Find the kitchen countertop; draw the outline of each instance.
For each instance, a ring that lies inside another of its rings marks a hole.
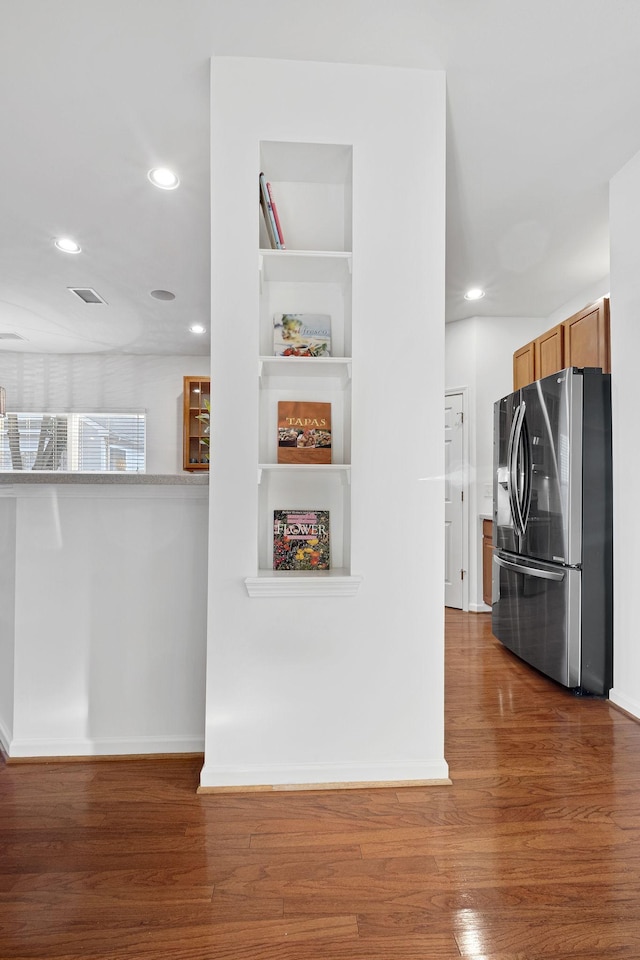
[[[0,473],[0,484],[99,484],[122,485],[207,485],[209,481],[208,473],[191,474],[187,473],[173,474],[123,473],[118,472],[92,473],[69,473],[54,471],[8,471]]]

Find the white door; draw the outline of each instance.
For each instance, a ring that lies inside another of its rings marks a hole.
[[[464,449],[463,394],[452,394],[445,397],[445,606],[463,609],[463,543]]]

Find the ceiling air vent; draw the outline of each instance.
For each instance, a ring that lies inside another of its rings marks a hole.
[[[91,288],[71,288],[70,286],[69,291],[81,299],[84,303],[91,304],[106,304],[106,301],[98,295],[96,291]]]
[[[0,331],[0,340],[5,341],[21,341],[26,340],[26,338],[15,333],[11,332],[4,332]]]

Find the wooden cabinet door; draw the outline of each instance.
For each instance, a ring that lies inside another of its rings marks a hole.
[[[483,567],[482,571],[483,577],[483,602],[489,606],[492,606],[492,564],[493,560],[492,539],[492,521],[488,520],[483,520],[483,538],[482,545]]]
[[[609,298],[604,298],[576,314],[563,322],[565,342],[565,366],[601,368],[605,373],[610,373],[609,320]]]
[[[183,470],[191,472],[209,471],[209,440],[210,378],[186,376],[183,379]]]
[[[535,357],[534,367],[535,379],[540,379],[562,370],[565,365],[564,360],[564,327],[562,323],[547,331],[534,341]]]
[[[533,341],[515,352],[513,356],[513,387],[514,391],[534,381],[535,377],[535,345]]]

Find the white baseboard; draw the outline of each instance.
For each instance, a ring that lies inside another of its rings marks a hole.
[[[492,607],[482,603],[470,603],[469,608],[469,612],[478,613],[492,613]]]
[[[429,783],[449,783],[449,774],[447,762],[442,760],[395,763],[351,763],[286,765],[282,764],[230,766],[207,765],[206,761],[201,773],[200,789],[241,788],[270,788],[285,789],[354,787],[372,785],[405,785]]]
[[[613,688],[609,691],[609,701],[635,718],[640,720],[640,701],[631,698]]]
[[[204,749],[204,737],[164,737],[120,738],[104,738],[92,740],[50,739],[12,739],[5,747],[5,751],[10,759],[17,758],[114,756],[189,753],[202,753]],[[0,738],[4,734],[0,729]]]

